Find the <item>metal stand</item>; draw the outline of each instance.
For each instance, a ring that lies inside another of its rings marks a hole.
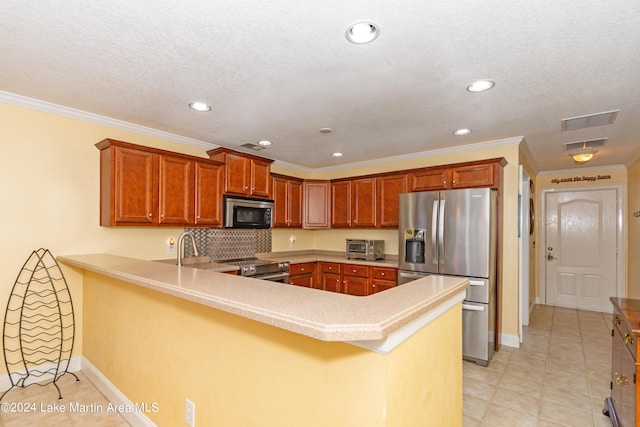
[[[24,387],[34,384],[43,386],[53,383],[61,400],[63,396],[56,382],[65,374],[69,373],[79,381],[78,377],[68,370],[74,341],[75,329],[73,305],[66,281],[59,266],[49,251],[43,248],[33,252],[22,268],[15,282],[8,302],[4,320],[3,343],[5,363],[12,386],[0,396],[0,402],[10,390],[17,386]]]

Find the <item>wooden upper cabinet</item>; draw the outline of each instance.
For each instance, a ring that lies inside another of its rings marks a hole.
[[[274,211],[273,226],[277,228],[288,227],[302,227],[302,180],[297,178],[289,177],[273,174],[272,177],[273,187],[272,192],[274,200]]]
[[[256,197],[263,198],[272,198],[271,187],[270,165],[273,160],[239,152],[225,148],[217,148],[217,149],[206,151],[210,159],[219,161],[225,163],[225,194]]]
[[[158,224],[169,225],[185,226],[193,224],[195,216],[195,161],[172,156],[158,155],[159,167],[159,213]]]
[[[303,199],[303,214],[302,227],[310,229],[326,229],[330,228],[331,222],[331,185],[330,181],[323,181],[305,180],[303,183],[303,189],[302,193]]]
[[[195,194],[196,211],[195,224],[204,226],[215,227],[221,227],[223,221],[222,196],[224,185],[224,166],[219,164],[214,164],[202,162],[196,162],[196,196]]]
[[[495,173],[496,163],[465,166],[458,167],[451,169],[452,175],[451,184],[452,182],[451,188],[455,189],[460,188],[483,187],[494,187],[495,177]]]
[[[336,228],[349,227],[351,226],[351,180],[347,180],[343,181],[331,181],[331,213],[332,211],[331,220],[331,226]]]
[[[221,210],[220,196],[222,171],[224,166],[219,163],[195,157],[108,139],[95,144],[100,151],[101,179],[101,192],[100,225],[105,226],[117,226],[121,225],[134,226],[146,225],[161,226],[177,226],[181,227],[200,225],[216,226],[221,224],[221,220],[208,221],[214,216],[220,216]],[[203,223],[197,219],[196,210],[201,217],[204,211],[206,219]],[[209,167],[216,171],[212,177]]]
[[[373,228],[376,224],[376,177],[356,179],[351,181],[351,227],[364,227]]]
[[[449,189],[451,182],[451,170],[444,168],[429,168],[425,169],[410,171],[408,175],[409,187],[410,192],[444,190]]]
[[[104,226],[115,225],[152,225],[157,223],[159,209],[158,202],[158,158],[157,154],[117,146],[101,149],[101,213],[100,224]]]
[[[397,228],[399,224],[399,195],[403,193],[407,192],[407,176],[404,172],[399,174],[384,175],[377,178],[376,187],[376,222],[375,226],[379,228]]]

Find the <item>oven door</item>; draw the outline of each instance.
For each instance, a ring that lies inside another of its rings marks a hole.
[[[289,272],[279,272],[275,273],[270,273],[263,275],[250,276],[252,277],[250,278],[265,280],[282,283],[289,284]]]

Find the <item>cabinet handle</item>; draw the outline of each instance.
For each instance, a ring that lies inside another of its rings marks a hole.
[[[443,180],[443,185],[446,185],[447,183],[447,181],[445,180]]]
[[[301,272],[304,272],[305,269],[303,268],[301,268]]]
[[[456,180],[453,180],[452,183],[455,184],[456,184]]]
[[[332,270],[332,267],[328,267],[328,270]]]
[[[199,220],[199,219],[202,217],[198,216],[195,218]]]
[[[381,272],[381,276],[385,276],[385,273],[383,272]]]
[[[372,284],[372,288],[375,288],[377,286],[374,284]]]
[[[153,213],[149,213],[148,215],[149,217],[153,217]]]
[[[355,269],[353,269],[353,273],[356,273],[358,271]]]
[[[249,190],[247,189],[250,187],[246,186],[244,188],[245,190]]]
[[[161,214],[161,218],[164,219],[165,217],[165,215],[163,214]]]

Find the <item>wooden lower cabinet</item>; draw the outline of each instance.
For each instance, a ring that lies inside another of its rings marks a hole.
[[[312,288],[320,288],[316,276],[316,272],[317,262],[312,262],[308,263],[290,264],[290,274],[289,283],[294,285]]]
[[[621,426],[626,427],[640,425],[640,411],[638,407],[640,392],[640,385],[636,383],[640,371],[640,366],[637,359],[640,335],[640,330],[637,326],[640,322],[640,300],[611,297],[613,307],[612,328],[612,349],[611,380],[610,384],[611,392],[610,402],[615,406],[615,417]],[[612,408],[605,407],[610,413]],[[610,418],[614,414],[609,413]]]
[[[380,292],[391,288],[397,286],[397,269],[393,268],[381,267],[370,267],[370,279],[371,283],[369,291],[369,294]]]
[[[320,266],[321,284],[321,289],[328,291],[341,293],[343,288],[342,285],[342,269],[340,263],[323,262],[319,262]]]
[[[343,292],[350,295],[359,296],[365,296],[369,294],[369,267],[363,265],[345,264],[343,267]]]

